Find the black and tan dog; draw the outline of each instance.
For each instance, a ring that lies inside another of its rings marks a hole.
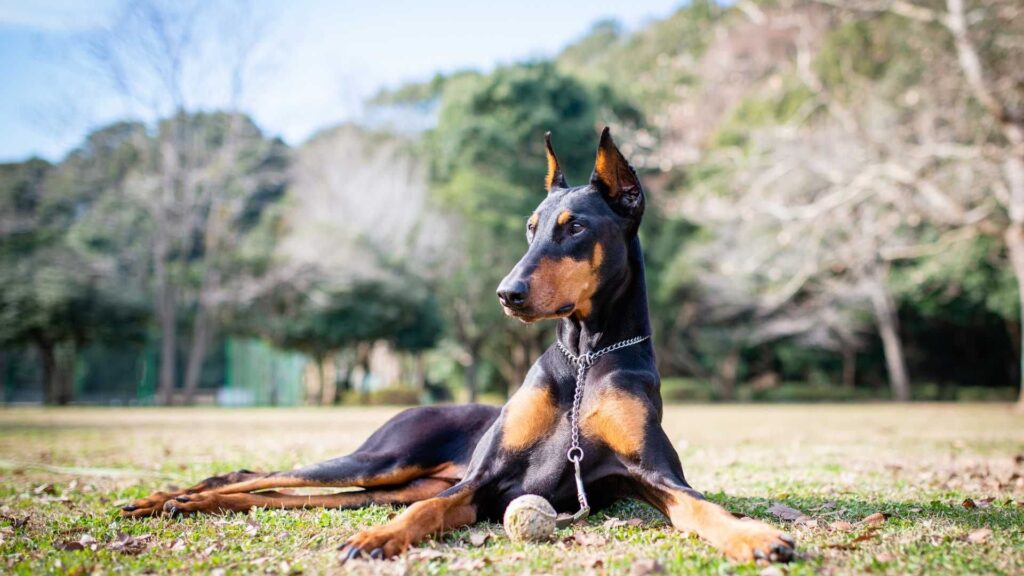
[[[426,537],[484,519],[500,519],[510,500],[525,494],[540,494],[562,512],[576,510],[577,496],[573,468],[565,458],[573,434],[569,415],[574,396],[575,368],[554,344],[534,364],[523,384],[503,408],[478,405],[423,407],[403,411],[378,430],[351,455],[288,472],[258,473],[245,470],[205,480],[183,492],[154,494],[122,509],[125,516],[249,510],[253,508],[359,507],[379,503],[412,505],[387,524],[357,533],[343,546],[346,556],[392,557]],[[650,335],[643,257],[637,233],[646,200],[635,172],[619,152],[606,128],[601,136],[591,182],[587,186],[569,187],[548,139],[547,196],[527,221],[528,252],[501,283],[497,294],[506,313],[523,320],[558,319],[557,339],[570,353],[578,356],[633,337]],[[593,507],[599,509],[626,497],[646,501],[666,515],[677,529],[695,532],[733,559],[789,561],[794,555],[794,539],[761,521],[738,519],[687,484],[678,456],[661,426],[662,406],[653,348],[649,340],[601,356],[587,372],[580,414],[583,480]],[[292,495],[273,490],[298,487],[358,487],[364,490],[322,495]]]

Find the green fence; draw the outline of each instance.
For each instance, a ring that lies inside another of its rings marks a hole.
[[[225,343],[226,364],[225,369],[225,388],[218,393],[218,403],[225,405],[293,406],[303,404],[303,386],[302,377],[307,358],[302,354],[278,351],[261,340],[229,338]]]

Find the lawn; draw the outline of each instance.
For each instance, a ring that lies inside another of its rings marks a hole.
[[[353,511],[256,511],[246,514],[123,521],[117,506],[153,491],[239,468],[282,469],[348,452],[396,410],[384,408],[276,410],[44,409],[1,409],[0,417],[0,572],[27,574],[112,572],[303,573],[445,574],[450,573],[708,573],[713,574],[1024,573],[1024,417],[1012,415],[1007,405],[873,405],[673,406],[666,409],[664,423],[680,454],[690,483],[734,511],[784,526],[798,538],[799,560],[779,568],[730,563],[696,538],[675,532],[651,508],[630,501],[593,516],[585,526],[560,531],[553,544],[513,545],[497,524],[480,524],[418,547],[398,560],[341,563],[335,547],[356,530],[387,520],[396,510],[383,506]]]

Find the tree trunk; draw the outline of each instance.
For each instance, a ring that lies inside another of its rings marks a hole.
[[[1024,411],[1024,225],[1018,223],[1010,226],[1005,232],[1004,237],[1008,250],[1013,270],[1018,286],[1019,309],[1021,332],[1021,346],[1018,350],[1018,359],[1020,363],[1019,373],[1020,377],[1019,383],[1020,389],[1017,405],[1017,410]]]
[[[334,396],[331,400],[331,405],[341,405],[345,391],[352,389],[352,381],[354,369],[354,361],[352,356],[348,351],[343,354],[339,353],[335,353],[335,361],[337,365],[339,356],[343,365],[341,374],[336,374],[337,383],[334,389]]]
[[[74,342],[54,343],[46,341],[37,343],[43,376],[43,395],[44,403],[48,405],[67,405],[73,400],[74,386],[74,376],[76,356],[76,348]]]
[[[843,345],[842,352],[842,378],[843,386],[852,391],[856,385],[856,357],[857,353],[854,347],[847,345]]]
[[[476,402],[478,398],[478,379],[479,357],[479,349],[475,346],[469,349],[468,358],[465,367],[465,383],[468,395],[467,401],[471,403]]]
[[[57,345],[54,349],[56,364],[56,379],[55,383],[56,389],[56,403],[59,405],[67,405],[73,400],[74,394],[75,366],[76,368],[77,351],[75,342],[69,341]]]
[[[899,326],[898,311],[894,300],[883,277],[871,281],[870,295],[878,331],[883,344],[883,349],[886,362],[888,375],[894,399],[903,402],[911,400],[911,392],[909,379],[906,367],[902,343],[899,334]]]
[[[369,388],[370,384],[371,368],[370,364],[373,344],[364,342],[357,345],[357,363],[362,369],[363,375],[360,382],[358,391],[360,404],[365,405],[369,404],[370,396],[370,392]]]
[[[416,390],[421,397],[426,393],[426,360],[424,352],[416,352],[414,355],[414,372],[413,383]]]
[[[57,372],[56,363],[55,347],[52,343],[46,342],[37,343],[42,372],[43,402],[47,405],[52,405],[57,403],[56,399],[57,395],[56,372]]]
[[[8,382],[8,353],[4,350],[0,349],[0,403],[5,404],[9,401]]]
[[[326,376],[325,363],[326,355],[316,355],[314,359],[316,370],[316,381],[312,390],[307,390],[306,405],[319,405],[322,403],[323,391],[325,387]]]
[[[719,400],[730,401],[735,399],[735,389],[738,372],[739,362],[739,354],[737,350],[730,350],[723,359],[719,365],[718,384]]]
[[[194,404],[195,395],[201,379],[203,366],[208,350],[213,331],[212,326],[212,320],[204,305],[199,305],[193,327],[192,340],[186,367],[184,386],[184,402],[188,405]]]
[[[163,240],[156,240],[154,251],[154,260],[156,291],[156,307],[161,336],[161,340],[159,364],[160,364],[157,403],[163,405],[171,405],[173,398],[174,390],[176,386],[177,313],[174,291],[169,278],[166,248]]]
[[[1010,193],[1009,212],[1011,224],[1004,233],[1004,239],[1006,243],[1018,288],[1021,339],[1021,346],[1018,351],[1020,360],[1019,381],[1020,390],[1016,409],[1024,413],[1024,123],[1009,123],[1004,125],[1004,131],[1011,148],[1004,165],[1004,172]]]

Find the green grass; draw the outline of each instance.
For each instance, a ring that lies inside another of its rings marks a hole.
[[[284,469],[349,451],[395,411],[387,408],[286,410],[0,409],[0,572],[20,574],[177,572],[438,574],[461,573],[628,573],[639,560],[655,561],[668,573],[759,574],[765,567],[729,562],[698,539],[672,530],[652,508],[630,501],[592,517],[585,526],[561,531],[553,544],[512,544],[497,524],[481,524],[420,546],[396,561],[340,564],[336,546],[355,531],[387,520],[397,510],[384,506],[352,511],[254,511],[249,514],[127,521],[118,517],[117,506],[149,492],[238,468]],[[672,406],[665,409],[665,426],[681,455],[691,484],[734,511],[784,526],[798,538],[799,561],[779,569],[783,574],[1023,573],[1024,564],[1024,418],[1012,414],[1006,405],[876,405]],[[767,510],[776,501],[797,509],[810,518],[796,523],[781,520]],[[860,522],[877,511],[889,517],[874,528]],[[992,534],[978,543],[966,536],[986,527]],[[65,550],[68,542],[85,542],[81,550]],[[979,505],[965,508],[966,498]]]

